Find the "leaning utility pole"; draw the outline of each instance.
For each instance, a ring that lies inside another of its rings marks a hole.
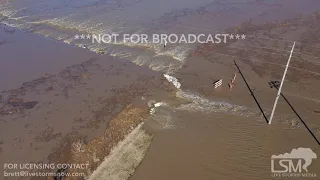
[[[287,64],[283,75],[281,83],[279,88],[278,91],[276,98],[271,114],[268,124],[270,125],[272,121],[273,117],[276,107],[278,100],[281,94],[281,89],[283,85],[284,81],[289,65],[292,55],[295,45],[295,42],[294,42]]]

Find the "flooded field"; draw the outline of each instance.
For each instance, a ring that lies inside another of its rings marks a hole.
[[[124,1],[111,0],[73,1],[68,0],[48,1],[39,0],[9,1],[1,0],[0,5],[1,32],[0,36],[0,163],[69,163],[73,164],[88,163],[88,169],[68,169],[68,173],[78,173],[79,176],[66,177],[62,179],[79,179],[84,178],[93,180],[108,179],[120,180],[169,179],[301,179],[305,177],[276,177],[271,171],[271,156],[287,153],[296,148],[309,148],[319,156],[320,123],[320,95],[318,91],[320,83],[320,1],[310,0],[285,0],[280,2],[275,0],[207,0],[195,1],[189,0],[167,1],[144,0]],[[225,43],[170,43],[166,45],[159,43],[93,43],[90,36],[102,34],[146,34],[150,36],[160,33],[171,34],[228,34]],[[297,42],[272,125],[267,124],[276,95],[293,43]],[[320,175],[320,158],[314,160],[308,166],[308,176]],[[222,87],[215,89],[212,84],[222,78]],[[55,172],[59,169],[35,170],[31,172]],[[236,81],[230,89],[229,82],[233,77]],[[22,177],[5,177],[5,179],[28,179]],[[51,179],[34,176],[30,179]],[[306,177],[307,180],[319,177]]]

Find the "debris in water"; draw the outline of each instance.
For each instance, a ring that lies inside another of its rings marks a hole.
[[[181,85],[176,78],[166,74],[164,74],[164,77],[170,82],[178,89],[180,89]]]
[[[148,107],[154,107],[154,104],[157,102],[154,100],[150,100],[148,103]]]
[[[150,111],[150,113],[151,115],[155,113],[155,108],[152,108]]]
[[[157,102],[159,103],[155,103],[154,106],[157,107],[158,107],[165,104],[166,103],[161,102]]]

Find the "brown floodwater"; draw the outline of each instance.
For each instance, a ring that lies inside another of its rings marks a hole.
[[[110,11],[109,4],[82,1],[66,4],[54,1],[36,5],[38,1],[32,0],[29,5],[21,1],[12,1],[12,6],[2,7],[0,12],[5,13],[19,9],[19,13],[5,22],[14,26],[29,27],[30,23],[36,24],[32,31],[53,39],[74,44],[70,45],[49,40],[41,36],[32,35],[7,27],[1,27],[0,36],[0,91],[7,90],[4,95],[17,92],[13,89],[38,81],[31,81],[46,75],[54,75],[47,81],[43,81],[17,96],[29,101],[38,101],[38,106],[24,113],[0,116],[0,150],[1,163],[8,162],[22,163],[27,162],[47,162],[47,158],[69,133],[77,133],[89,140],[103,134],[108,121],[120,111],[129,102],[113,103],[121,93],[131,92],[130,97],[140,102],[144,92],[158,87],[163,70],[161,66],[175,66],[184,68],[176,70],[174,75],[182,84],[182,91],[189,91],[195,103],[172,105],[160,108],[144,127],[155,135],[153,141],[145,157],[131,179],[137,180],[222,179],[273,179],[271,172],[271,156],[286,153],[290,153],[292,149],[302,147],[311,149],[320,156],[319,146],[302,124],[285,101],[280,101],[273,125],[267,125],[243,80],[238,76],[237,83],[232,92],[227,91],[227,85],[223,86],[223,91],[210,92],[206,100],[200,98],[197,94],[218,78],[222,78],[228,81],[236,70],[234,66],[225,59],[218,63],[212,64],[203,58],[188,58],[177,50],[168,53],[164,57],[161,51],[133,47],[89,44],[72,39],[76,33],[90,33],[97,31],[114,30],[136,32],[136,26],[152,30],[164,30],[169,33],[208,33],[211,29],[220,30],[240,24],[244,21],[251,20],[255,23],[278,20],[303,14],[308,14],[318,9],[320,2],[311,0],[279,1],[217,1],[211,2],[175,1],[175,5],[184,4],[180,9],[174,9],[173,5],[161,1],[138,1],[113,4]],[[252,67],[243,63],[239,63],[251,87],[256,89],[255,94],[269,118],[275,95],[275,90],[260,90],[267,87],[271,77],[261,77],[252,71]],[[311,126],[315,135],[319,140],[319,104],[302,100],[296,97],[287,97],[305,121]],[[301,92],[303,96],[310,95],[319,99],[318,91],[309,88],[319,86],[319,81],[310,79],[305,87],[308,91]],[[139,67],[108,55],[122,52],[131,54],[126,60],[146,67]],[[320,176],[320,158],[313,160],[308,169],[310,173],[316,173]],[[100,48],[106,49],[107,55],[100,55],[90,52]],[[82,43],[90,48],[84,49],[73,46]],[[296,87],[294,83],[286,82],[286,87]],[[223,104],[217,103],[217,99],[233,103]],[[167,98],[165,93],[157,101]],[[290,179],[285,176],[277,179]],[[242,106],[245,110],[237,112]],[[129,17],[138,20],[132,22]]]
[[[223,113],[216,113],[204,115],[203,113],[193,113],[181,111],[173,114],[177,128],[173,130],[164,130],[160,131],[153,125],[148,126],[149,130],[155,131],[155,136],[149,150],[141,164],[137,169],[131,180],[146,180],[150,179],[159,180],[167,179],[170,180],[183,179],[188,180],[199,179],[203,180],[216,179],[226,179],[231,180],[241,179],[245,180],[250,179],[288,179],[286,178],[273,178],[271,171],[271,156],[286,153],[290,153],[292,149],[301,147],[310,148],[318,155],[320,150],[318,145],[303,128],[294,130],[289,128],[285,125],[277,122],[270,126],[257,120],[261,118],[248,118],[232,115],[227,115]],[[308,170],[319,175],[320,163],[319,159],[314,159]]]

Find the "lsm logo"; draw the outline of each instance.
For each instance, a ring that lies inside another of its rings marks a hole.
[[[317,159],[317,155],[309,148],[300,148],[296,149],[292,149],[291,153],[286,153],[278,155],[272,155],[271,158],[271,167],[272,177],[316,177],[318,176],[314,173],[310,173],[307,168],[311,165],[313,159]]]

